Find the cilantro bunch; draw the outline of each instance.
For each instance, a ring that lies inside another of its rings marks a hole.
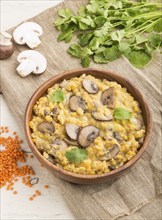
[[[90,0],[89,4],[81,7],[75,16],[69,9],[62,9],[57,12],[61,18],[55,22],[56,28],[61,32],[58,37],[58,41],[64,41],[67,43],[71,41],[76,31],[78,42],[77,44],[72,44],[67,51],[73,56],[81,59],[81,63],[83,67],[89,67],[92,58],[96,63],[107,63],[117,59],[123,55],[127,58],[132,65],[139,68],[145,67],[151,60],[155,51],[159,51],[162,46],[162,3],[145,1],[146,0],[141,0],[137,2],[125,0]]]

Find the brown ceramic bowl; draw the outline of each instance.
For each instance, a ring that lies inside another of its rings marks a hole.
[[[90,184],[107,182],[115,178],[131,167],[142,155],[148,146],[151,136],[153,123],[152,120],[152,115],[149,107],[146,101],[140,91],[129,81],[123,77],[117,74],[110,71],[106,71],[95,69],[88,68],[90,69],[79,69],[68,71],[53,77],[44,83],[38,88],[29,101],[26,109],[24,122],[25,124],[25,131],[27,140],[29,145],[31,149],[34,154],[43,165],[55,175],[67,181],[80,184]],[[54,165],[45,159],[43,157],[36,147],[31,138],[31,131],[29,127],[29,121],[31,120],[33,112],[33,107],[37,100],[46,92],[49,87],[53,86],[53,84],[60,82],[64,79],[68,79],[82,75],[83,73],[93,75],[94,77],[103,79],[103,78],[107,79],[111,81],[115,81],[122,85],[122,86],[127,88],[128,92],[139,102],[142,112],[146,129],[146,133],[143,145],[141,147],[135,156],[129,161],[121,167],[108,173],[97,175],[88,175],[76,174],[65,170]]]

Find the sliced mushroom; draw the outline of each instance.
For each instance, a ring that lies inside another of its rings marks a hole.
[[[79,130],[79,126],[73,124],[67,123],[65,127],[66,129],[67,135],[73,140],[77,140],[77,135]]]
[[[140,145],[142,145],[144,141],[144,137],[140,137],[142,138],[138,138],[136,139]]]
[[[81,145],[81,146],[86,148],[87,147],[99,136],[99,130],[94,126],[87,126],[83,128],[78,132],[77,142],[78,140],[79,145]]]
[[[111,88],[107,89],[104,91],[103,92],[101,96],[101,102],[102,100],[103,105],[107,105],[109,108],[113,108],[114,106],[114,87],[109,87]]]
[[[69,104],[70,110],[75,111],[79,108],[81,108],[84,112],[86,108],[85,106],[85,102],[82,98],[78,96],[72,95],[69,100]]]
[[[114,138],[119,142],[121,142],[123,139],[117,131],[114,131],[113,134]]]
[[[13,53],[14,52],[13,43],[11,41],[12,36],[6,32],[1,32],[0,35],[0,59],[6,59],[10,57]]]
[[[38,132],[39,131],[42,133],[46,133],[50,134],[54,133],[55,129],[54,125],[52,123],[48,122],[45,122],[45,121],[37,125]]]
[[[106,153],[107,154],[105,154],[101,157],[98,159],[105,161],[107,161],[113,158],[119,153],[120,149],[119,145],[115,144],[109,149],[108,150]]]
[[[64,140],[68,145],[73,146],[78,146],[78,145],[77,141],[73,141],[66,138],[64,138]]]
[[[58,113],[58,108],[56,107],[54,107],[51,112],[51,114],[54,118]]]
[[[136,126],[136,130],[140,130],[142,128],[143,124],[141,120],[139,119],[137,119]]]
[[[59,86],[62,88],[65,88],[68,83],[68,82],[65,78],[60,84]]]
[[[112,121],[113,119],[113,118],[112,114],[107,115],[101,114],[103,115],[100,114],[96,111],[92,111],[92,113],[91,114],[94,119],[98,121]]]
[[[42,73],[46,70],[47,64],[46,58],[40,53],[38,51],[28,50],[20,53],[17,58],[18,62],[20,63],[16,70],[17,70],[18,74],[22,77],[24,77],[30,74],[31,73],[33,73],[37,75]]]
[[[83,87],[88,93],[92,94],[96,94],[99,90],[96,84],[92,81],[88,79],[83,79],[82,83]]]
[[[130,120],[135,126],[136,124],[136,130],[140,130],[142,128],[143,124],[142,120],[141,120],[137,118],[131,118]]]
[[[49,161],[50,162],[54,164],[55,163],[55,159],[54,155],[48,154],[48,153],[44,151],[43,153],[43,157]]]
[[[63,150],[67,148],[68,147],[66,143],[64,143],[66,142],[60,139],[55,139],[57,140],[53,141],[53,144],[56,145],[60,146],[59,150]]]
[[[13,37],[15,42],[18,44],[22,45],[26,44],[32,49],[36,48],[41,42],[39,38],[43,33],[41,26],[34,22],[25,22],[18,26],[13,33]]]

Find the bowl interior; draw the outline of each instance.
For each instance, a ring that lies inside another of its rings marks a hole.
[[[24,121],[26,137],[29,145],[31,149],[40,162],[50,170],[55,172],[55,174],[63,175],[72,177],[76,179],[94,179],[102,177],[102,178],[106,177],[110,177],[119,173],[127,169],[135,163],[141,156],[146,149],[150,140],[152,129],[152,115],[149,107],[140,91],[127,79],[117,74],[110,71],[106,71],[95,69],[88,68],[90,69],[80,69],[68,71],[53,77],[44,83],[38,88],[29,101],[26,109]],[[108,173],[96,175],[88,175],[76,174],[65,170],[54,165],[48,161],[44,159],[44,158],[38,150],[34,144],[31,138],[31,131],[29,127],[29,122],[32,118],[33,114],[33,107],[38,99],[46,93],[48,88],[52,87],[55,83],[59,83],[64,79],[68,79],[82,75],[83,74],[89,74],[97,78],[106,79],[110,81],[115,81],[125,87],[130,94],[135,98],[135,100],[139,102],[143,117],[144,123],[146,127],[146,132],[144,142],[143,144],[135,156],[121,167]]]

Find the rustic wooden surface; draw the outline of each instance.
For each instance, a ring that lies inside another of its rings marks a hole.
[[[122,58],[104,65],[98,65],[91,62],[91,67],[111,70],[119,73],[134,82],[137,86],[147,98],[153,113],[154,125],[154,129],[151,144],[142,157],[129,171],[126,175],[123,175],[111,184],[101,184],[97,186],[84,186],[67,183],[49,174],[46,169],[43,181],[47,179],[50,183],[53,178],[53,185],[58,185],[58,189],[61,189],[64,194],[74,213],[79,217],[83,219],[114,219],[131,219],[136,219],[140,220],[147,219],[162,219],[160,207],[162,191],[161,182],[162,184],[161,175],[162,170],[161,163],[161,137],[159,131],[161,127],[161,68],[161,56],[156,55],[153,62],[149,66],[144,69],[136,69],[129,64],[126,59]],[[17,64],[16,58],[19,52],[27,47],[15,45],[15,53],[11,58],[3,62],[2,69],[2,90],[9,105],[17,120],[20,119],[22,123],[26,105],[30,97],[35,90],[42,83],[51,77],[65,70],[81,67],[80,62],[65,52],[69,45],[63,42],[57,43],[58,32],[52,25],[53,19],[57,17],[57,12],[58,8],[65,7],[71,8],[74,12],[82,4],[86,4],[87,0],[68,0],[57,7],[51,8],[31,20],[35,21],[41,24],[44,30],[44,34],[41,38],[42,42],[38,49],[45,55],[48,61],[48,66],[46,72],[37,78],[31,75],[24,79],[20,78],[15,71]],[[49,219],[48,208],[41,218]],[[45,172],[37,166],[35,172]],[[28,211],[26,218],[32,217],[32,213]],[[37,205],[38,213],[42,206]],[[46,205],[50,207],[48,200]],[[28,210],[31,210],[29,205]]]
[[[20,220],[37,219],[75,219],[71,211],[68,207],[61,192],[59,191],[57,186],[52,184],[52,187],[44,191],[43,182],[40,184],[39,189],[43,193],[42,197],[38,198],[33,202],[31,203],[28,199],[33,193],[36,187],[32,189],[25,187],[20,183],[15,184],[15,190],[17,190],[19,194],[15,196],[10,192],[6,191],[4,187],[0,192],[1,206],[0,219],[5,220],[11,219],[15,220],[22,219]],[[6,1],[1,1],[1,30],[6,30],[16,25],[24,20],[29,18],[44,10],[57,4],[62,1],[57,0],[53,1]],[[0,125],[8,125],[12,132],[17,131],[20,136],[24,140],[22,132],[22,128],[19,126],[15,117],[8,107],[4,96],[0,93]],[[34,167],[40,167],[39,162],[35,159],[31,159],[27,161]],[[44,172],[38,172],[38,174],[41,180],[44,175]],[[26,142],[22,145],[26,149],[27,144]],[[53,179],[48,178],[48,185]]]

